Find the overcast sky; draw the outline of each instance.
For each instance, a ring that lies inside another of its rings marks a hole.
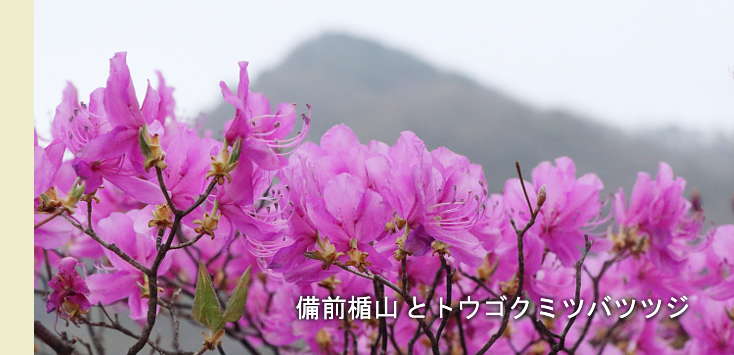
[[[35,1],[35,121],[44,133],[67,79],[73,81],[85,102],[89,92],[105,83],[109,59],[115,51],[125,50],[140,98],[147,78],[154,79],[154,70],[160,69],[175,89],[179,115],[195,115],[219,101],[218,80],[231,80],[236,77],[238,60],[249,60],[252,75],[276,65],[293,46],[326,30],[341,30],[379,40],[390,46],[406,49],[442,68],[459,71],[483,83],[497,87],[541,107],[565,107],[626,127],[648,127],[659,124],[670,124],[711,132],[734,129],[734,0],[685,1],[681,0],[551,1],[493,1],[479,6],[474,2],[441,2],[442,6],[429,6],[427,1],[225,1],[116,1]]]

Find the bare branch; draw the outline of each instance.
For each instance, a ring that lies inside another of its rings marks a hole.
[[[512,219],[511,223],[516,233],[517,238],[518,258],[518,269],[517,274],[518,282],[517,289],[514,295],[505,302],[505,308],[509,307],[517,298],[521,296],[523,288],[525,268],[524,259],[524,248],[523,241],[525,233],[534,225],[537,216],[542,206],[539,199],[537,208],[533,209],[525,187],[519,162],[516,162],[516,168],[527,204],[531,214],[530,218],[522,230],[519,231],[515,223]],[[500,337],[504,332],[507,327],[509,321],[510,311],[504,313],[500,327],[497,331],[481,349],[476,353],[479,355],[486,353],[489,349]]]
[[[131,257],[123,251],[113,243],[108,243],[103,240],[94,232],[92,230],[86,229],[77,221],[73,218],[65,214],[62,214],[63,219],[64,218],[75,227],[86,234],[94,240],[105,248],[111,251],[127,262],[134,267],[144,273],[149,274],[150,270]]]
[[[44,326],[38,321],[34,321],[34,336],[42,341],[50,347],[59,355],[69,355],[73,354],[75,350],[73,346],[67,342],[63,340],[54,334]]]
[[[40,222],[34,225],[34,229],[36,229],[44,225],[63,213],[65,211],[62,209],[58,209],[57,211],[53,213],[48,217]]]

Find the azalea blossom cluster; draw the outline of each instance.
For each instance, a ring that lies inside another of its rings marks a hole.
[[[74,326],[105,327],[130,336],[130,355],[149,347],[162,354],[187,354],[221,350],[221,341],[241,343],[248,352],[309,353],[481,354],[490,350],[497,353],[734,354],[734,225],[705,226],[702,209],[685,198],[685,181],[663,162],[654,175],[640,172],[630,194],[620,189],[608,197],[602,180],[594,174],[579,175],[572,159],[564,157],[538,164],[526,179],[520,167],[484,167],[490,169],[516,169],[518,177],[504,182],[486,182],[482,167],[445,147],[430,149],[413,132],[402,132],[394,143],[362,142],[347,125],[332,126],[317,142],[305,142],[311,118],[309,106],[301,113],[289,102],[272,107],[265,95],[250,90],[246,62],[239,63],[239,83],[234,91],[221,82],[222,98],[236,109],[234,116],[223,128],[223,140],[198,131],[174,114],[173,90],[158,72],[157,87],[149,83],[141,104],[137,98],[124,52],[111,57],[108,81],[82,102],[74,86],[69,83],[57,108],[48,140],[35,136],[35,291],[46,300],[46,309]],[[659,317],[647,319],[639,312],[628,317],[568,317],[574,309],[557,309],[554,319],[540,318],[541,298],[601,303],[606,298],[667,299],[684,295],[691,310],[677,318]],[[396,300],[396,317],[376,319],[298,319],[297,303],[305,296],[323,299],[363,297]],[[164,315],[208,327],[200,349],[178,349],[178,342],[154,342],[155,326]],[[458,304],[467,298],[483,302],[500,299],[507,310],[519,299],[530,300],[530,309],[518,320],[509,316],[464,318]],[[69,337],[36,331],[42,341],[57,350]],[[126,329],[112,313],[136,320],[140,329]],[[417,303],[425,304],[418,318],[407,314]],[[502,192],[490,194],[490,183]]]

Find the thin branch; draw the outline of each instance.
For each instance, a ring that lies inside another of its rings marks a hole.
[[[589,239],[588,235],[584,235],[585,245],[584,251],[581,257],[576,263],[575,268],[576,283],[574,300],[576,305],[580,303],[580,297],[582,282],[581,283],[582,270],[585,260],[592,246],[592,244]],[[572,317],[574,318],[569,319],[565,327],[557,344],[553,348],[552,352],[549,354],[555,355],[561,350],[565,348],[565,343],[566,337],[577,317]]]
[[[265,337],[261,330],[252,318],[249,313],[245,312],[244,316],[248,323],[253,329],[255,332],[255,336],[267,347],[276,355],[279,355],[280,353],[279,349],[268,341]]]
[[[521,296],[523,289],[525,269],[524,258],[524,248],[523,241],[525,233],[534,225],[537,216],[542,206],[541,200],[539,198],[537,208],[533,209],[525,187],[519,162],[516,162],[515,164],[518,175],[527,204],[531,214],[530,218],[522,230],[518,230],[514,220],[510,220],[517,237],[518,259],[518,267],[517,276],[518,280],[517,289],[513,296],[509,298],[504,304],[505,308],[511,305],[517,298]],[[509,320],[510,312],[505,312],[499,329],[477,353],[479,355],[486,353],[489,349],[502,335],[507,327]]]
[[[161,167],[155,166],[157,178],[159,185],[160,189],[162,192],[164,196],[166,203],[173,213],[177,213],[177,210],[173,202],[166,186],[165,183]]]
[[[179,243],[179,244],[171,246],[170,248],[171,250],[185,248],[194,244],[199,240],[206,234],[200,233],[194,238],[188,241]]]
[[[176,217],[165,244],[159,250],[148,274],[148,291],[149,295],[148,300],[148,308],[146,322],[141,335],[137,342],[128,350],[128,355],[135,355],[144,347],[150,336],[157,317],[158,295],[158,285],[157,278],[158,270],[162,261],[171,245],[176,231],[181,221],[179,217]]]
[[[87,227],[90,232],[94,233],[92,214],[93,206],[93,202],[94,198],[93,195],[87,195],[87,201],[86,199],[87,205]]]
[[[40,222],[34,225],[34,229],[36,229],[51,221],[52,220],[63,213],[64,211],[64,209],[58,209],[57,211],[53,213],[48,217]]]
[[[598,303],[600,295],[599,284],[601,279],[609,268],[615,263],[625,258],[627,255],[624,251],[619,253],[610,259],[604,262],[598,274],[594,276],[588,273],[592,280],[594,298],[593,303]],[[575,353],[589,331],[591,324],[597,312],[593,312],[587,319],[580,336],[578,338],[569,352],[571,354]]]
[[[438,341],[433,335],[429,326],[425,324],[424,318],[417,318],[419,321],[419,326],[410,340],[408,346],[408,354],[413,355],[413,348],[415,343],[420,336],[421,329],[428,337],[431,343],[432,351],[435,355],[439,354]],[[425,306],[426,310],[423,315],[425,317],[430,309],[430,305],[436,289],[441,278],[443,267],[439,267],[434,278],[434,280],[427,296]]]
[[[445,271],[446,275],[446,296],[447,300],[446,302],[450,307],[452,300],[451,302],[452,296],[452,273],[451,269],[446,260],[444,255],[440,256],[442,267]],[[450,315],[443,318],[436,333],[436,338],[440,340],[442,333],[448,322]]]
[[[598,350],[597,355],[602,355],[606,347],[617,328],[623,324],[626,319],[624,318],[619,318],[605,333],[605,335],[601,344]]]
[[[407,293],[404,293],[402,289],[379,274],[375,274],[370,272],[365,273],[358,271],[338,262],[332,264],[346,271],[367,279],[372,280],[378,279],[382,283],[392,289],[402,297],[403,301],[407,304],[409,298],[412,299]],[[437,341],[433,333],[422,317],[415,320],[417,320],[420,326],[419,329],[422,329],[432,344],[432,348],[438,355],[438,348]],[[432,298],[433,291],[435,291],[435,285],[432,289],[427,305],[430,304],[430,298]],[[306,252],[305,256],[311,258],[315,258]],[[440,280],[440,273],[436,275]]]
[[[103,321],[97,322],[93,322],[87,319],[82,318],[81,321],[93,327],[98,327],[115,330],[129,337],[134,338],[140,338],[140,335],[122,326],[117,320],[113,320],[107,315],[108,319],[110,319],[110,323],[104,322]],[[151,341],[146,341],[147,345],[151,346],[154,350],[162,354],[167,355],[191,355],[194,353],[190,352],[169,351],[162,348],[155,343]]]
[[[147,274],[149,286],[148,311],[145,325],[140,338],[128,351],[128,355],[135,355],[142,349],[148,340],[153,327],[155,324],[157,316],[158,296],[158,270],[167,253],[171,248],[174,239],[177,233],[180,229],[183,218],[193,211],[206,200],[213,190],[216,185],[216,179],[213,179],[208,186],[204,194],[200,195],[199,197],[190,207],[183,211],[179,211],[173,210],[175,217],[168,236],[164,244],[158,251],[152,265]],[[164,195],[168,193],[164,184],[160,184]],[[160,181],[162,182],[162,175],[158,173]]]
[[[499,299],[499,295],[491,289],[481,280],[477,277],[470,274],[458,268],[457,267],[457,271],[463,276],[468,278],[476,283],[478,288],[479,287],[486,291],[492,296]]]
[[[171,320],[172,336],[172,345],[175,351],[180,351],[180,323],[177,317],[176,305],[172,305],[168,308],[170,315]],[[180,289],[175,291],[174,292],[171,301],[174,301],[180,293]]]
[[[241,328],[238,322],[233,323],[234,327],[240,334],[234,332],[230,329],[225,327],[225,334],[229,336],[233,339],[238,341],[242,345],[246,348],[250,354],[259,355],[260,353],[247,339],[244,333],[240,332]]]
[[[88,229],[86,229],[78,222],[76,220],[65,214],[62,214],[63,219],[64,218],[75,227],[86,234],[94,240],[105,248],[111,251],[128,263],[145,274],[149,274],[150,270],[131,257],[123,251],[113,243],[108,243],[103,240],[94,232]]]
[[[52,271],[49,260],[48,253],[47,249],[43,248],[43,253],[45,270],[47,275],[47,280],[50,282],[53,276]]]
[[[217,183],[215,179],[210,182],[204,194],[200,195],[196,201],[187,209],[183,211],[176,211],[176,215],[182,216],[186,216],[194,210],[204,202],[211,193]]]
[[[375,350],[381,341],[381,353],[379,354],[385,355],[387,352],[388,337],[387,330],[387,321],[385,317],[381,317],[379,320],[379,333],[377,338],[373,346]],[[377,309],[379,312],[380,302],[384,302],[386,307],[385,292],[384,285],[378,279],[374,279],[373,283],[376,299],[377,297]]]
[[[87,352],[88,355],[94,355],[92,349],[91,345],[89,343],[78,337],[74,336],[73,339],[74,343],[78,342],[80,343],[86,348]]]
[[[42,341],[50,347],[55,351],[57,355],[70,355],[74,353],[74,347],[54,334],[44,326],[38,321],[34,321],[34,336]]]
[[[519,161],[515,162],[516,171],[518,175],[522,189],[528,208],[531,215],[535,214],[531,203],[524,183],[524,179],[522,175],[522,172]]]

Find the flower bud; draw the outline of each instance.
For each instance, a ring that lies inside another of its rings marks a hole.
[[[37,208],[38,212],[53,213],[59,213],[65,211],[72,213],[76,207],[77,203],[83,198],[85,189],[85,183],[77,179],[65,199],[58,196],[56,189],[52,187],[44,193],[39,196],[39,204]]]
[[[211,212],[205,212],[202,219],[198,219],[193,221],[194,224],[199,225],[194,229],[196,233],[209,235],[214,240],[214,233],[218,226],[219,218],[220,220],[221,214],[218,210],[218,201],[215,201],[214,206]]]
[[[153,212],[153,217],[148,223],[148,227],[156,227],[160,229],[168,228],[172,227],[173,223],[173,214],[171,210],[167,204],[162,204],[156,206]]]
[[[85,183],[81,181],[76,181],[68,195],[64,203],[64,207],[70,210],[73,210],[78,202],[82,197],[84,193],[85,189]]]
[[[37,210],[40,212],[52,213],[56,212],[57,208],[63,206],[63,202],[58,198],[57,193],[55,187],[52,187],[44,193],[39,196],[40,201]]]
[[[436,254],[445,255],[449,254],[448,245],[445,243],[441,241],[436,240],[431,243],[431,248],[433,249],[433,253]]]
[[[328,239],[317,236],[316,241],[318,249],[315,251],[307,252],[306,256],[310,258],[323,261],[325,263],[322,267],[324,270],[331,266],[340,256],[345,254],[342,252],[337,252],[335,247]]]
[[[483,281],[488,281],[492,276],[496,270],[498,264],[496,260],[490,262],[489,258],[483,258],[483,262],[477,270],[477,274],[479,279]]]
[[[369,253],[363,252],[356,248],[352,248],[346,253],[349,259],[345,264],[348,266],[353,266],[362,272],[366,272],[366,267],[370,265],[370,264],[366,259]]]
[[[145,157],[144,167],[146,171],[150,168],[154,166],[161,169],[165,169],[167,165],[165,163],[165,154],[162,149],[159,140],[159,135],[157,134],[150,136],[145,125],[143,125],[139,130],[138,140],[144,157]]]
[[[540,189],[537,195],[537,203],[536,201],[537,208],[538,208],[542,207],[546,200],[547,195],[546,192],[546,188],[544,184]]]
[[[514,295],[517,293],[519,286],[519,281],[517,277],[513,277],[511,280],[507,281],[502,281],[498,284],[500,284],[500,290],[505,294],[510,295]]]
[[[609,237],[613,243],[612,250],[617,253],[619,253],[628,250],[635,255],[639,255],[644,253],[649,249],[650,245],[649,238],[644,235],[640,234],[637,228],[624,228],[618,233],[609,233]]]
[[[328,290],[332,291],[336,291],[336,286],[342,282],[333,275],[331,275],[317,284],[322,287],[323,287]]]
[[[76,323],[79,319],[89,311],[91,305],[87,298],[89,291],[85,279],[77,273],[76,267],[79,263],[75,258],[67,257],[61,260],[58,264],[58,273],[49,280],[49,286],[51,290],[46,302],[46,308],[47,312],[56,311],[59,316]]]
[[[690,202],[691,200],[691,207],[694,212],[702,212],[703,210],[702,203],[702,199],[700,191],[698,189],[694,189],[691,195]]]
[[[211,156],[212,161],[210,170],[206,176],[207,178],[212,177],[221,185],[226,181],[231,182],[232,178],[230,174],[235,168],[237,166],[241,150],[241,139],[237,139],[232,147],[232,151],[230,153],[228,146],[223,146],[220,151],[217,157]]]
[[[316,334],[315,338],[316,342],[319,346],[321,349],[327,350],[331,348],[331,344],[332,342],[330,333],[323,328],[316,333]]]

